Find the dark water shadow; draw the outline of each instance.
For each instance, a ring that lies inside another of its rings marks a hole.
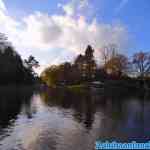
[[[22,108],[22,105],[24,105],[28,108],[30,108],[30,100],[33,94],[33,90],[32,88],[22,87],[18,87],[12,86],[14,87],[0,87],[0,134],[2,134],[1,131],[2,133],[4,129],[10,127],[8,126],[13,126],[13,124],[17,118],[17,117],[20,112]]]
[[[131,93],[122,93],[115,91],[108,92],[100,91],[94,90],[96,91],[87,90],[80,93],[76,93],[71,91],[59,89],[51,89],[44,92],[40,94],[44,102],[51,107],[57,107],[65,109],[73,109],[73,114],[74,120],[78,122],[83,125],[83,127],[89,131],[93,128],[94,123],[97,118],[94,117],[99,113],[105,117],[100,116],[99,120],[101,120],[99,125],[99,129],[97,129],[97,135],[98,139],[106,140],[129,141],[134,140],[139,141],[143,141],[148,140],[150,136],[149,132],[150,128],[150,121],[147,119],[150,114],[150,99],[149,94]]]

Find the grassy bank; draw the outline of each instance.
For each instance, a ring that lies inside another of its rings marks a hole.
[[[84,93],[87,88],[87,85],[85,84],[79,84],[77,85],[71,85],[67,86],[67,89],[75,93]]]

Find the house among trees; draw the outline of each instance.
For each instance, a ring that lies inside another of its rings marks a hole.
[[[84,55],[80,55],[82,54],[78,55],[78,56],[75,61],[75,65],[76,65],[79,71],[79,72],[83,78],[90,80],[95,78],[96,72],[96,67],[97,69],[96,64],[94,58],[94,50],[89,44],[87,47]]]
[[[147,80],[149,79],[150,69],[150,53],[145,53],[141,52],[137,53],[133,56],[132,60],[129,60],[129,59],[126,55],[118,53],[117,50],[114,45],[108,45],[108,47],[105,47],[104,51],[101,51],[102,55],[102,58],[104,62],[103,66],[101,66],[97,67],[94,57],[94,49],[89,44],[86,49],[84,54],[80,54],[78,55],[73,63],[67,62],[61,63],[63,64],[49,66],[49,67],[44,70],[41,74],[41,80],[45,82],[46,84],[50,86],[65,85],[77,85],[81,84],[85,82],[90,82],[96,84],[98,83],[94,81],[97,81],[104,82],[111,79],[111,80],[116,79],[119,81],[120,79],[133,79],[131,78],[130,78],[130,74],[134,71],[135,73],[135,77],[143,80]],[[32,57],[26,61],[29,65],[30,63],[31,62],[36,64],[36,62],[32,61],[35,59]],[[144,87],[144,84],[143,84],[138,87]],[[135,81],[134,79],[133,82]]]

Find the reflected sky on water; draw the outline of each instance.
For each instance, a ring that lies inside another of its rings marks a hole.
[[[144,141],[148,140],[149,136],[150,123],[149,119],[150,109],[150,104],[148,96],[139,96],[115,94],[111,95],[102,92],[94,91],[86,91],[79,93],[62,90],[47,90],[43,92],[31,92],[32,90],[27,88],[23,89],[6,89],[0,90],[0,149],[5,150],[76,150],[93,150],[95,145],[95,140],[100,140],[104,141],[107,140],[128,141],[135,140]]]

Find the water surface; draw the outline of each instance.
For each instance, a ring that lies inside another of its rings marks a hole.
[[[8,89],[0,89],[0,150],[94,150],[95,142],[97,140],[106,140],[129,141],[133,140],[140,141],[145,141],[149,139],[150,123],[149,119],[150,113],[150,99],[144,95],[140,96],[126,95],[109,94],[98,91],[87,91],[80,93],[58,90],[47,90],[43,92],[32,92],[32,90],[27,88],[19,89]]]

